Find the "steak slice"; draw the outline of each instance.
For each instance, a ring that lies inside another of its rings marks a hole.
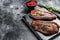
[[[35,10],[32,10],[29,16],[35,19],[46,19],[51,20],[57,18],[57,16],[51,12],[47,11],[43,11],[38,9],[33,9]]]
[[[50,21],[43,21],[37,20],[33,20],[31,24],[34,30],[37,31],[41,32],[45,34],[52,34],[57,33],[59,29],[59,25],[57,23]]]

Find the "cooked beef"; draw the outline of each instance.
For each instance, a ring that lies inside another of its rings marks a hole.
[[[44,11],[39,9],[35,9],[31,11],[30,16],[31,17],[35,19],[50,19],[48,20],[53,19],[57,18],[57,16],[51,12],[47,11]]]
[[[34,30],[37,31],[41,32],[45,34],[53,34],[57,32],[58,32],[59,28],[59,25],[57,23],[50,21],[43,21],[37,20],[33,20],[31,24]]]

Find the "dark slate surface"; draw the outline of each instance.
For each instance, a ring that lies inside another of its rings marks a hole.
[[[27,25],[23,25],[25,24],[21,21],[23,15],[24,16],[25,15],[24,8],[25,5],[24,5],[27,0],[24,1],[20,0],[0,0],[0,40],[37,40],[33,34],[31,32],[26,26]]]

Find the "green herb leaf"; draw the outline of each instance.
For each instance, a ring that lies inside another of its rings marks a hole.
[[[44,26],[46,26],[50,27],[50,25],[48,24],[44,24]]]
[[[43,12],[41,11],[37,12],[35,12],[41,16],[44,16]]]
[[[54,12],[60,13],[60,11],[59,11],[55,8],[54,7],[43,4],[39,4],[41,5],[37,5],[45,8],[46,8],[46,9],[51,11]]]

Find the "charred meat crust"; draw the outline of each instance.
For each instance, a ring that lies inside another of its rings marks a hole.
[[[50,21],[43,21],[37,20],[33,20],[31,24],[34,30],[37,31],[41,32],[41,33],[50,35],[51,34],[57,33],[59,29],[59,25],[57,23]],[[51,27],[45,26],[43,25],[45,24],[49,24],[50,26]]]
[[[57,16],[51,12],[47,11],[43,11],[45,13],[43,14],[45,15],[41,16],[38,14],[36,14],[37,11],[41,11],[42,10],[36,9],[34,10],[32,10],[29,16],[35,19],[47,19],[51,20],[57,18]]]

